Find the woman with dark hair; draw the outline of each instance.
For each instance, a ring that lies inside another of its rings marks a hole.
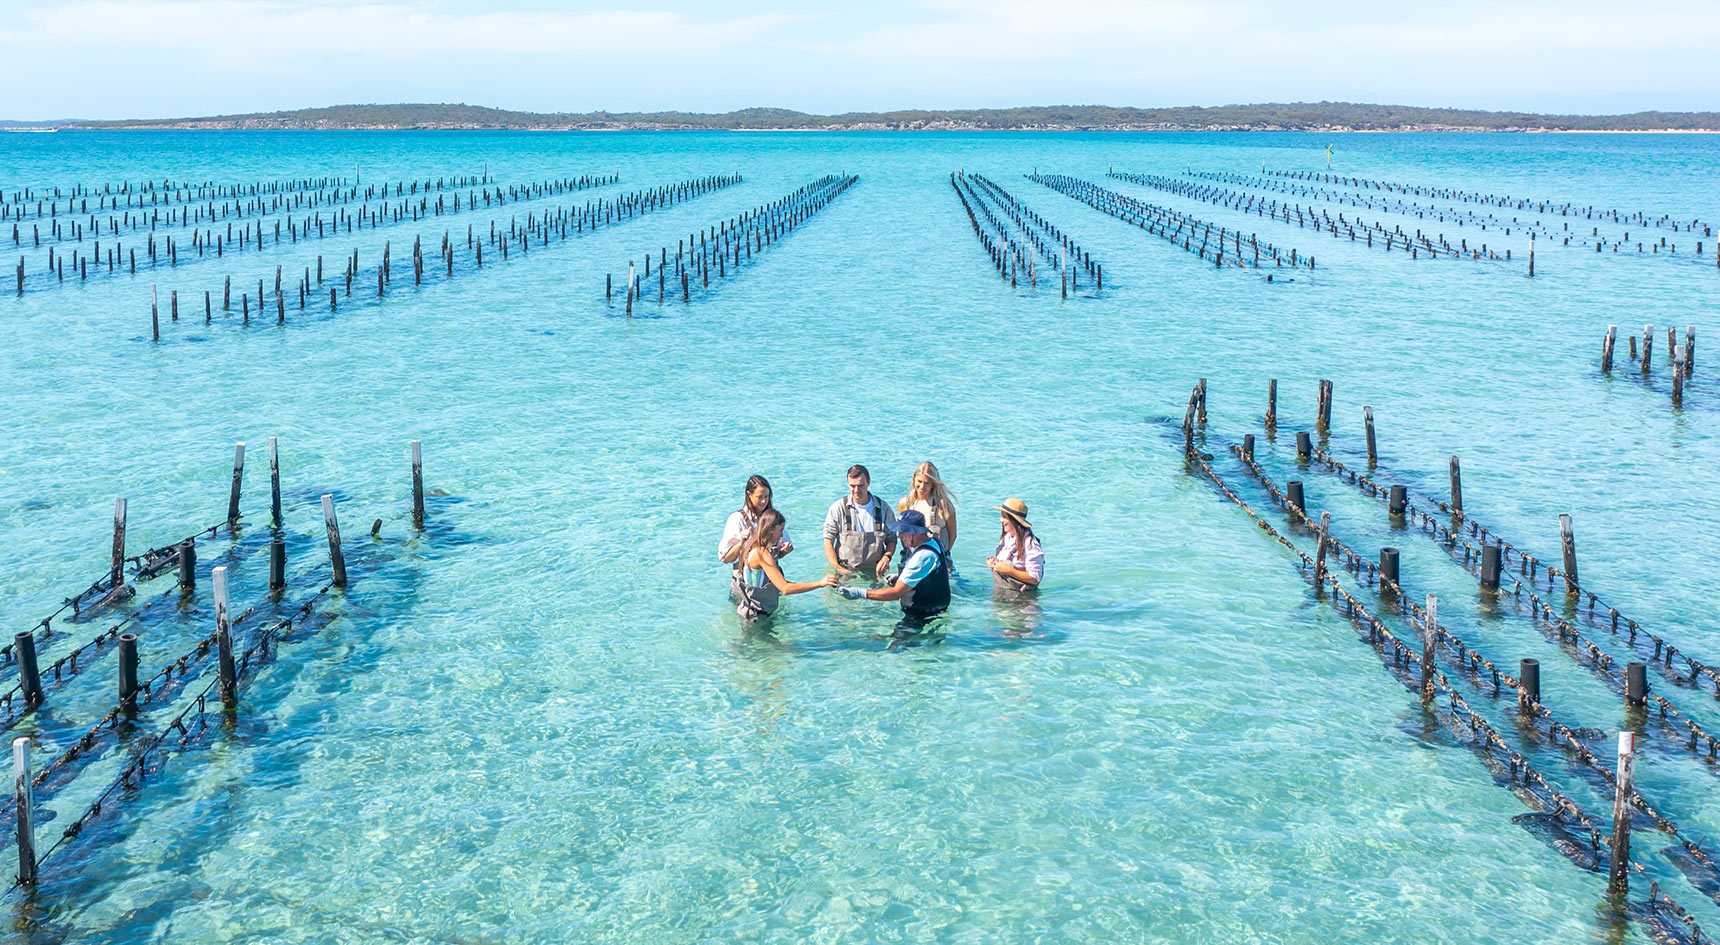
[[[755,474],[747,480],[741,508],[728,516],[718,548],[720,560],[725,563],[737,562],[741,542],[753,531],[756,522],[762,512],[773,509],[771,485],[765,477]],[[780,545],[772,551],[779,558],[791,553],[794,547],[784,529]]]
[[[1022,499],[1011,497],[995,508],[1000,514],[1001,532],[996,552],[985,561],[994,574],[994,587],[1019,592],[1037,589],[1043,577],[1044,561],[1043,550],[1027,518],[1028,507]]]
[[[803,593],[835,585],[837,581],[835,574],[828,574],[819,580],[810,582],[789,582],[781,570],[774,549],[780,546],[785,526],[784,517],[775,509],[767,508],[758,514],[751,532],[737,547],[737,612],[744,621],[753,621],[768,616],[776,610],[782,596]]]
[[[771,485],[765,477],[755,474],[747,480],[741,508],[728,516],[718,547],[720,561],[733,565],[731,577],[731,597],[739,603],[741,597],[742,563],[740,559],[742,543],[755,532],[757,522],[764,511],[774,511]],[[793,546],[784,528],[777,545],[770,549],[775,558],[781,558],[792,552]]]

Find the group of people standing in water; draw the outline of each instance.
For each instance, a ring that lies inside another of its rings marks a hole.
[[[782,597],[831,587],[845,599],[899,602],[907,629],[918,630],[949,607],[954,570],[950,555],[959,534],[954,499],[930,461],[916,467],[908,493],[893,508],[872,493],[870,472],[861,464],[847,470],[847,493],[829,507],[822,529],[823,553],[831,570],[822,579],[805,582],[788,581],[780,561],[795,550],[783,515],[774,507],[771,486],[763,476],[753,475],[747,482],[742,507],[728,517],[718,548],[720,560],[732,566],[731,596],[743,621],[757,621],[776,611]],[[1001,531],[995,553],[986,559],[996,587],[1019,594],[1037,589],[1043,575],[1043,552],[1028,520],[1026,503],[1011,497],[993,508],[999,513]],[[850,575],[874,584],[867,587],[841,581]]]

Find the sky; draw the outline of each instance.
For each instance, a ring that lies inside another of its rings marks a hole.
[[[1352,0],[1057,0],[833,0],[824,3],[493,0],[0,0],[0,119],[183,117],[352,103],[456,102],[530,111],[721,111],[762,105],[814,112],[1064,104],[1159,106],[1326,100],[1564,113],[1610,113],[1643,110],[1720,110],[1720,0],[1356,2]]]

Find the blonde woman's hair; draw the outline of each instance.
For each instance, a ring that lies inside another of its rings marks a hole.
[[[898,503],[898,513],[905,511],[912,506],[914,495],[914,480],[924,473],[930,484],[929,495],[925,498],[934,510],[947,519],[954,516],[953,504],[954,498],[942,481],[934,464],[928,461],[919,464],[910,479],[909,491]]]

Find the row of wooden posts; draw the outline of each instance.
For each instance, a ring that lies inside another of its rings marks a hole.
[[[1194,436],[1197,427],[1205,425],[1207,412],[1207,381],[1202,377],[1193,388],[1181,427],[1184,437],[1184,450],[1188,455],[1195,452]],[[1568,594],[1579,593],[1576,549],[1570,515],[1562,515],[1561,521],[1564,573]],[[1318,383],[1314,431],[1324,433],[1330,429],[1335,386],[1330,379],[1320,379]],[[1461,518],[1464,514],[1460,459],[1454,453],[1449,459],[1450,511]],[[1378,465],[1378,459],[1374,413],[1371,406],[1363,406],[1364,438],[1369,469]],[[1278,423],[1277,400],[1277,379],[1268,379],[1264,427],[1275,432]],[[1295,453],[1298,464],[1306,464],[1314,457],[1312,438],[1308,431],[1297,431],[1295,439]],[[1407,489],[1402,486],[1392,486],[1387,508],[1392,516],[1402,516],[1407,502]],[[1495,558],[1490,571],[1484,562],[1483,585],[1497,588],[1499,581],[1499,559]],[[1252,461],[1254,454],[1254,438],[1251,434],[1244,437],[1242,451],[1244,458]],[[1300,494],[1302,486],[1298,482],[1286,484],[1293,496]]]
[[[1028,179],[1089,205],[1107,214],[1162,238],[1203,259],[1207,259],[1210,250],[1215,267],[1259,268],[1263,255],[1277,268],[1285,266],[1315,269],[1315,260],[1291,247],[1286,254],[1269,242],[1262,242],[1252,232],[1244,242],[1242,233],[1100,187],[1087,181],[1065,175],[1044,175],[1035,171]]]
[[[1359,226],[1361,239],[1367,247],[1374,248],[1376,235],[1385,251],[1399,250],[1417,258],[1424,252],[1432,259],[1438,259],[1442,253],[1448,258],[1493,259],[1509,259],[1509,249],[1503,257],[1489,250],[1484,242],[1471,248],[1463,238],[1458,245],[1449,244],[1443,234],[1431,235],[1417,229],[1413,238],[1399,226],[1389,230],[1381,222],[1367,223],[1360,218],[1347,220],[1341,211],[1335,220],[1326,212],[1266,199],[1249,192],[1190,182],[1171,177],[1118,172],[1113,170],[1107,176],[1188,198],[1289,224],[1294,221],[1299,228],[1305,228],[1311,223],[1314,229],[1336,238],[1357,242]]]
[[[241,182],[220,182],[213,180],[198,182],[175,181],[168,177],[160,181],[109,183],[98,186],[86,184],[46,188],[25,187],[8,195],[0,190],[0,205],[72,198],[148,198],[151,203],[194,202],[309,192],[333,192],[349,189],[355,190],[362,183],[356,173],[351,179],[335,176],[311,177],[288,180]],[[447,175],[423,182],[423,189],[460,188],[490,183],[486,165],[482,176],[468,175]],[[402,180],[383,183],[379,186],[419,186],[415,180]]]
[[[37,878],[33,781],[30,757],[30,737],[14,739],[14,788],[19,862],[18,877],[20,885],[33,885]],[[229,712],[237,706],[238,672],[232,645],[227,566],[217,566],[210,573],[214,598],[220,698]],[[46,702],[33,630],[15,633],[12,649],[26,711],[33,710]],[[134,705],[140,691],[137,634],[128,632],[118,638],[118,700],[121,707]],[[348,574],[333,493],[324,493],[320,499],[331,569],[330,586],[343,589],[348,583]],[[115,504],[108,585],[111,591],[125,587],[127,500],[119,497]],[[426,520],[421,440],[410,440],[413,527],[422,531]],[[271,526],[278,529],[283,525],[278,438],[270,436],[268,449],[270,474]],[[234,528],[241,517],[240,504],[247,444],[236,443],[226,523]],[[194,540],[188,539],[178,545],[177,580],[180,594],[190,594],[196,586],[197,558]],[[286,587],[286,551],[284,539],[277,536],[270,541],[269,592],[277,597]],[[378,536],[383,523],[378,518],[370,533]]]
[[[692,292],[708,290],[713,273],[720,281],[739,271],[743,261],[774,246],[856,183],[859,177],[843,173],[826,175],[779,198],[677,241],[677,254],[671,261],[665,245],[660,248],[657,261],[657,302],[661,304],[669,297],[671,264],[680,285],[680,299],[690,304]],[[624,289],[626,315],[631,316],[635,301],[645,299],[652,270],[652,255],[645,253],[642,270],[630,259]],[[605,301],[613,303],[613,273],[605,274]]]
[[[1638,796],[1634,788],[1635,734],[1620,732],[1615,791],[1609,892],[1622,896],[1628,886],[1630,830],[1633,802]],[[1315,587],[1321,586],[1328,547],[1343,547],[1330,537],[1330,513],[1322,513],[1317,526],[1305,509],[1304,486],[1300,480],[1290,480],[1282,499],[1294,522],[1299,519],[1314,533],[1319,543],[1315,559]],[[1424,609],[1420,688],[1425,699],[1432,699],[1435,689],[1433,676],[1439,632],[1436,595],[1428,595]],[[1559,516],[1566,594],[1580,594],[1572,520],[1569,514]],[[1626,707],[1636,710],[1645,709],[1649,695],[1645,662],[1629,662],[1624,673]],[[1541,703],[1539,662],[1526,657],[1519,663],[1519,705],[1527,712]],[[1206,382],[1202,378],[1193,389],[1184,421],[1185,451],[1195,458],[1192,431],[1197,424],[1204,425],[1206,412]],[[1496,591],[1500,588],[1501,545],[1483,544],[1479,582],[1484,590]],[[1386,588],[1401,589],[1400,555],[1397,548],[1381,548],[1377,569],[1383,594]],[[1450,457],[1451,501],[1447,507],[1460,520],[1463,516],[1459,458]],[[1322,379],[1317,400],[1315,428],[1329,427],[1332,383]],[[1402,521],[1407,504],[1405,486],[1391,485],[1388,510],[1394,521]],[[1297,432],[1296,462],[1306,467],[1313,455],[1308,431]],[[1372,410],[1363,408],[1370,468],[1377,463]],[[1246,435],[1236,453],[1250,468],[1254,468],[1254,435]],[[1268,382],[1267,424],[1269,431],[1276,423],[1276,379]]]
[[[697,198],[740,182],[739,175],[699,178],[561,208],[546,209],[540,217],[532,214],[523,225],[514,217],[506,230],[498,230],[493,218],[487,240],[500,251],[505,263],[511,252],[525,255],[534,238],[547,247],[554,236],[563,240]],[[298,311],[305,311],[324,285],[324,259],[318,255],[314,270],[306,265],[295,287]],[[288,305],[283,266],[275,267],[272,302],[276,324],[285,325]],[[376,299],[383,299],[392,280],[391,240],[385,242],[376,270]],[[344,284],[344,297],[350,299],[361,269],[358,249],[344,259],[337,285]],[[449,230],[444,232],[440,245],[444,283],[455,274],[456,244]],[[474,270],[484,266],[484,240],[470,224],[464,241]],[[414,285],[422,285],[432,269],[426,265],[420,237],[415,237],[411,257]],[[160,341],[160,302],[155,284],[151,286],[151,339]],[[266,280],[258,279],[255,311],[262,317],[268,300]],[[250,324],[252,296],[242,291],[240,302],[241,324]],[[224,276],[222,312],[232,311],[232,277]],[[339,287],[330,286],[327,313],[337,314],[342,296]],[[175,289],[168,296],[170,322],[179,320],[179,305]],[[205,325],[213,323],[212,292],[204,291]]]
[[[1270,175],[1280,178],[1326,182],[1354,188],[1393,192],[1488,205],[1507,209],[1528,210],[1539,214],[1566,217],[1582,216],[1586,220],[1600,219],[1618,223],[1671,228],[1673,232],[1692,232],[1701,229],[1704,236],[1713,236],[1713,227],[1694,217],[1686,221],[1677,220],[1668,214],[1652,217],[1640,211],[1577,206],[1570,202],[1561,202],[1538,198],[1523,198],[1446,188],[1438,188],[1317,172],[1295,171],[1270,171]]]
[[[491,185],[487,177],[458,176],[419,180],[401,180],[360,185],[356,182],[329,178],[326,186],[278,188],[273,189],[208,187],[129,191],[113,190],[31,195],[30,191],[14,192],[9,200],[0,196],[0,220],[56,219],[63,213],[69,217],[114,213],[151,210],[156,214],[140,214],[140,220],[159,222],[159,209],[181,206],[207,211],[207,219],[245,216],[247,209],[256,215],[286,208],[333,207],[352,202],[448,193]],[[603,181],[602,176],[578,179]],[[93,196],[97,207],[88,206]],[[190,217],[180,214],[181,223]]]
[[[1678,342],[1677,327],[1669,325],[1667,329],[1666,349],[1668,353],[1667,363],[1672,369],[1672,406],[1681,407],[1686,379],[1693,376],[1694,368],[1695,326],[1686,326],[1682,347]],[[1641,337],[1640,360],[1638,356],[1638,336],[1628,336],[1630,362],[1639,363],[1641,375],[1650,375],[1653,362],[1652,355],[1654,330],[1652,325],[1645,325]],[[1603,340],[1601,367],[1603,373],[1611,374],[1614,362],[1617,326],[1609,325]]]
[[[1484,232],[1490,224],[1503,228],[1505,236],[1510,237],[1514,227],[1530,237],[1530,275],[1533,276],[1535,240],[1540,236],[1561,240],[1561,246],[1570,247],[1574,238],[1579,246],[1592,246],[1598,254],[1610,246],[1615,256],[1622,249],[1628,250],[1632,241],[1628,228],[1618,240],[1602,237],[1594,225],[1588,238],[1573,232],[1569,220],[1562,221],[1559,230],[1539,221],[1503,220],[1488,214],[1478,214],[1451,208],[1444,210],[1396,201],[1397,206],[1376,207],[1372,196],[1364,194],[1349,194],[1293,184],[1283,180],[1272,180],[1225,172],[1190,172],[1189,177],[1316,197],[1324,201],[1361,207],[1364,200],[1368,209],[1378,209],[1423,218],[1432,215],[1444,223],[1448,216],[1461,228],[1466,222],[1478,224]],[[1657,255],[1665,248],[1671,257],[1678,254],[1677,244],[1663,234],[1658,241],[1635,242],[1636,253]],[[1510,260],[1510,251],[1489,254],[1483,242],[1479,251],[1467,246],[1467,240],[1460,240],[1460,251],[1472,257]],[[1705,253],[1706,242],[1700,238],[1695,241],[1695,254],[1700,259]],[[1439,240],[1447,253],[1456,251],[1440,233]],[[1716,265],[1720,267],[1720,240],[1714,244]],[[1704,236],[1711,235],[1708,227],[1702,227]],[[1695,233],[1693,226],[1685,228],[1684,232]]]
[[[1016,196],[981,174],[968,175],[963,169],[951,174],[951,183],[966,212],[976,236],[990,257],[1001,278],[1017,289],[1024,275],[1030,288],[1036,288],[1039,259],[1043,258],[1059,276],[1061,298],[1066,299],[1071,290],[1079,291],[1081,272],[1085,272],[1096,290],[1103,290],[1103,269],[1082,246],[1057,227],[1023,204]],[[986,218],[982,226],[979,216]]]
[[[1504,230],[1507,237],[1513,227],[1526,232],[1542,232],[1548,236],[1554,232],[1535,221],[1506,220],[1489,213],[1432,206],[1397,198],[1376,198],[1373,194],[1348,192],[1294,182],[1284,179],[1227,172],[1195,171],[1191,168],[1185,172],[1189,177],[1220,184],[1232,184],[1253,189],[1317,199],[1324,202],[1386,212],[1423,219],[1433,218],[1440,222],[1453,222],[1460,228],[1466,225],[1476,225],[1485,233],[1489,225]],[[1569,232],[1569,223],[1565,222],[1564,230]]]
[[[183,232],[158,239],[155,230],[159,219],[140,218],[132,229],[147,230],[142,238],[145,268],[178,267],[181,248],[201,259],[209,254],[222,259],[227,249],[263,251],[266,247],[332,237],[361,230],[367,225],[372,229],[462,212],[458,193],[450,206],[442,195],[432,205],[427,197],[411,198],[372,209],[361,206],[356,214],[339,207],[325,222],[321,210],[305,214],[302,220],[290,217],[274,224],[272,244],[260,218],[243,223],[235,234],[233,222],[227,222],[224,234],[212,226],[192,228],[188,243]],[[86,282],[93,267],[100,276],[104,262],[108,273],[120,272],[135,275],[139,265],[139,246],[126,247],[121,238],[118,218],[107,220],[111,240],[104,254],[98,221],[92,216],[89,223],[95,240],[90,254],[74,247],[70,259],[73,277]],[[612,184],[618,179],[611,175],[548,180],[494,192],[494,205],[499,208],[512,200],[533,200]],[[47,247],[42,287],[56,286],[65,281],[66,254],[51,244]],[[68,223],[64,229],[55,222],[49,235],[82,244],[87,231],[83,223]],[[16,271],[17,292],[24,292],[27,257],[20,255]],[[479,192],[468,192],[464,212],[476,211]],[[42,234],[39,226],[32,226],[33,249],[42,246]],[[21,242],[20,226],[14,223],[12,236],[16,247]],[[492,207],[491,191],[481,192],[484,208]],[[181,218],[180,228],[190,225],[189,217]]]

